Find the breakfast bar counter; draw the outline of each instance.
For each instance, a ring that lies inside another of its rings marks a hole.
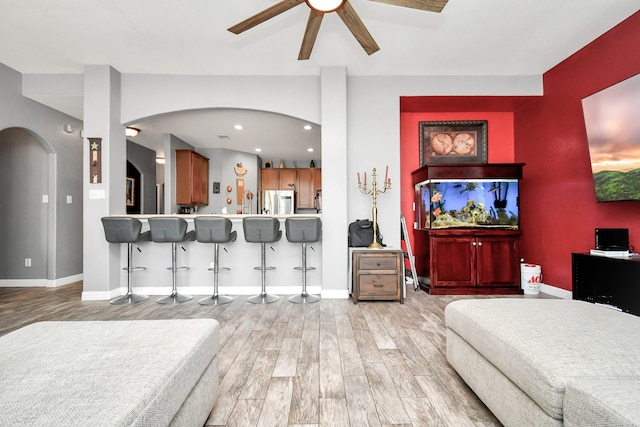
[[[175,215],[122,215],[140,219],[143,224],[143,231],[149,230],[148,218],[160,216],[184,218],[188,224],[188,230],[194,230],[194,218],[201,216],[229,217],[237,234],[237,241],[219,245],[220,267],[227,267],[231,270],[219,272],[219,293],[231,295],[251,295],[259,293],[261,285],[261,272],[253,268],[260,265],[261,255],[260,244],[245,242],[242,219],[253,216],[236,214],[218,215],[177,214]],[[320,213],[306,215],[252,215],[258,217],[272,217],[280,220],[281,239],[277,242],[267,244],[266,264],[277,268],[266,272],[267,292],[279,295],[292,295],[300,293],[302,282],[301,272],[293,268],[301,266],[301,244],[287,242],[285,226],[285,220],[289,217],[321,217]],[[138,244],[140,251],[134,250],[133,265],[147,268],[134,272],[132,281],[135,292],[150,295],[164,295],[169,293],[172,285],[171,265],[171,245],[167,243],[157,243],[150,241],[145,241]],[[179,292],[194,295],[211,295],[213,290],[213,272],[208,270],[213,264],[214,245],[193,240],[178,244],[177,257],[177,265],[189,267],[188,270],[177,271],[177,285]],[[307,289],[310,294],[319,294],[322,289],[322,270],[321,241],[307,245],[307,265],[316,269],[307,273]],[[115,250],[120,250],[121,265],[126,268],[128,255],[126,245],[113,245]],[[120,291],[126,293],[127,273],[124,269],[120,276]]]

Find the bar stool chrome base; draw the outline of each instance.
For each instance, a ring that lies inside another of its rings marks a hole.
[[[172,242],[172,267],[169,267],[166,269],[172,271],[172,290],[171,294],[165,297],[158,299],[156,302],[160,304],[172,304],[185,302],[191,300],[193,297],[190,295],[185,294],[181,294],[177,292],[176,276],[176,272],[182,270],[188,270],[188,267],[176,267],[177,251],[177,244]]]
[[[113,305],[123,305],[133,303],[141,302],[147,300],[150,296],[128,293],[109,301]]]
[[[256,304],[267,304],[272,303],[278,301],[281,297],[274,295],[266,293],[265,276],[265,272],[269,270],[275,270],[275,267],[269,266],[264,267],[260,266],[253,269],[262,271],[262,286],[261,293],[257,295],[251,297],[247,299],[248,302]],[[264,265],[265,259],[265,245],[263,242],[261,245],[262,260],[262,264]]]
[[[233,301],[233,298],[229,296],[223,295],[215,295],[213,296],[212,296],[200,299],[198,302],[201,305],[220,305],[227,304]]]
[[[301,294],[293,296],[288,299],[290,302],[297,303],[303,303],[301,304],[310,303],[314,303],[320,301],[320,298],[314,295],[310,295],[305,292]]]
[[[188,301],[192,299],[192,296],[175,292],[174,294],[173,291],[171,295],[170,295],[157,300],[156,302],[160,304],[169,304],[180,303]]]
[[[253,296],[247,299],[248,302],[256,304],[267,304],[275,302],[279,300],[280,298],[279,296],[268,294],[265,292],[258,295]]]

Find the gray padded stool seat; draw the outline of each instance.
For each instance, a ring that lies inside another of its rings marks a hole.
[[[149,296],[134,294],[132,290],[132,275],[133,271],[144,270],[146,267],[133,267],[133,245],[143,241],[150,241],[150,231],[141,232],[142,226],[141,221],[135,218],[127,217],[103,217],[101,219],[105,233],[105,237],[108,242],[121,244],[126,243],[128,247],[128,256],[127,267],[122,268],[127,271],[127,294],[111,300],[111,304],[120,305],[138,302],[148,299]]]
[[[276,267],[266,267],[266,243],[272,243],[280,240],[282,233],[280,230],[280,223],[278,219],[270,217],[258,216],[254,217],[247,217],[243,218],[243,229],[246,242],[253,243],[261,243],[261,266],[254,269],[261,270],[262,276],[261,280],[262,286],[260,294],[249,298],[247,301],[258,304],[272,303],[279,300],[279,296],[271,295],[266,293],[266,270],[272,270]]]
[[[237,237],[237,232],[232,230],[232,222],[228,218],[209,216],[200,216],[195,218],[194,222],[195,226],[196,240],[202,243],[214,243],[214,267],[207,269],[214,272],[214,290],[212,296],[199,300],[199,304],[204,305],[214,305],[230,303],[234,299],[228,296],[218,294],[219,271],[230,269],[225,267],[219,268],[219,244],[234,242]]]
[[[177,267],[177,244],[187,241],[193,241],[195,238],[195,231],[187,231],[187,222],[183,218],[175,217],[149,217],[149,222],[151,234],[151,241],[158,243],[171,243],[172,249],[172,265],[168,269],[172,271],[172,291],[170,295],[157,300],[159,304],[170,304],[184,302],[192,299],[192,296],[177,293],[176,274],[178,270],[188,269],[188,267]]]
[[[306,285],[306,272],[310,270],[315,270],[315,267],[307,267],[306,255],[307,243],[319,242],[321,235],[321,222],[320,218],[314,217],[290,217],[285,220],[286,237],[288,241],[292,243],[302,243],[302,266],[295,268],[302,271],[302,294],[289,297],[289,301],[296,303],[311,303],[319,301],[319,297],[307,294]]]

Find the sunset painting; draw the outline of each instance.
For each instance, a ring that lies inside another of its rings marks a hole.
[[[640,74],[626,80],[583,99],[582,103],[597,201],[609,201],[640,200]]]

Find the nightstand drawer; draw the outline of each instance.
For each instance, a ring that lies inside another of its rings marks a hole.
[[[397,270],[397,256],[377,255],[373,256],[361,257],[359,259],[358,268],[361,270]]]
[[[375,275],[364,274],[360,275],[359,290],[360,294],[370,296],[388,296],[392,297],[398,295],[397,274],[391,275]]]

